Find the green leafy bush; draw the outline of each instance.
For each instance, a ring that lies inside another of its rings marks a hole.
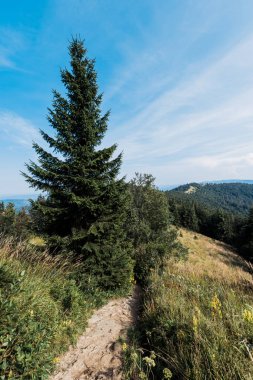
[[[11,379],[46,379],[58,360],[58,355],[66,349],[85,328],[88,316],[93,308],[102,303],[106,293],[102,294],[95,288],[86,292],[80,289],[75,279],[78,268],[58,257],[53,258],[42,252],[37,252],[30,246],[24,243],[15,244],[15,242],[8,240],[0,246],[0,380]]]
[[[133,246],[133,255],[135,262],[135,276],[138,282],[143,285],[147,283],[150,272],[157,268],[161,273],[168,257],[174,254],[186,255],[186,250],[177,242],[177,232],[170,224],[170,217],[166,195],[157,189],[154,184],[154,177],[149,174],[142,174],[136,173],[136,177],[130,182],[129,187],[131,198],[131,205],[129,212],[126,228],[129,238],[132,242]]]

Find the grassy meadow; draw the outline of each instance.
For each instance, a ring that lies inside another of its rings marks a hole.
[[[168,261],[167,268],[163,275],[153,272],[150,279],[150,284],[144,294],[142,315],[139,328],[130,335],[130,344],[126,344],[125,355],[125,371],[127,379],[187,379],[202,380],[207,379],[220,380],[253,379],[253,287],[252,268],[223,244],[198,234],[184,230],[180,230],[180,242],[189,249],[188,257],[185,261],[172,259]]]
[[[0,241],[0,379],[34,379],[38,380],[47,378],[49,374],[59,360],[58,356],[68,348],[69,344],[74,342],[77,336],[85,329],[88,317],[93,309],[103,302],[107,295],[91,288],[85,293],[76,283],[75,274],[78,270],[78,265],[73,265],[62,258],[49,256],[43,247],[42,239],[32,239],[30,243],[16,242],[8,238]]]

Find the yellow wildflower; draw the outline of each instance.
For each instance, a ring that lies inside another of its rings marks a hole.
[[[136,362],[138,358],[138,354],[136,352],[132,352],[130,356],[132,361],[135,362]]]
[[[63,325],[67,327],[71,326],[72,324],[72,320],[65,320],[67,321],[63,321]]]
[[[211,304],[212,315],[214,318],[217,314],[220,317],[222,317],[222,313],[221,308],[222,305],[221,302],[216,294],[215,294],[211,301],[210,306]]]
[[[246,322],[250,322],[253,323],[253,311],[246,309],[244,309],[243,314],[243,318]]]
[[[142,380],[146,380],[147,379],[147,375],[142,371],[140,371],[139,374],[139,379]]]
[[[122,345],[122,350],[125,351],[127,350],[127,344],[124,342]]]
[[[60,360],[60,358],[59,357],[55,357],[53,360],[53,364],[54,362],[55,364],[59,362]]]
[[[166,368],[164,368],[163,373],[163,378],[164,380],[171,379],[172,377],[172,371],[171,373],[170,369]]]
[[[155,367],[155,365],[156,365],[154,360],[152,358],[148,357],[144,357],[143,360],[146,364],[147,366],[151,367]]]
[[[197,307],[195,307],[195,312],[193,316],[193,328],[194,334],[197,334],[198,333],[198,329],[201,313],[200,309]]]
[[[155,358],[156,360],[156,356],[154,351],[151,351],[150,356],[150,358],[154,360]]]
[[[130,278],[130,282],[131,284],[135,284],[136,282],[133,274],[131,274]]]

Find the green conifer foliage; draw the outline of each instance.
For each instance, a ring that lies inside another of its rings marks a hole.
[[[0,204],[0,234],[10,234],[14,233],[15,213],[15,208],[13,203],[8,203],[5,207],[2,201]]]
[[[239,250],[248,261],[249,259],[252,263],[253,261],[253,208],[251,208],[249,212],[248,217],[243,220],[240,233],[238,234],[239,236]]]
[[[161,274],[167,263],[168,257],[174,255],[183,257],[187,254],[184,248],[180,245],[177,239],[177,232],[171,225],[170,217],[167,199],[165,194],[157,189],[154,184],[155,178],[150,174],[144,174],[136,173],[135,178],[129,183],[129,187],[131,195],[131,207],[129,212],[128,221],[126,228],[129,238],[133,244],[133,249],[135,260],[135,276],[139,283],[146,285],[149,280],[149,275],[152,270],[158,268]]]
[[[66,250],[74,255],[82,258],[87,272],[96,275],[98,283],[105,288],[123,287],[127,285],[131,276],[132,265],[129,256],[129,249],[123,228],[128,200],[128,194],[124,179],[117,179],[121,164],[122,158],[121,154],[113,158],[116,145],[106,148],[98,149],[107,129],[109,113],[101,114],[102,95],[98,93],[97,76],[94,67],[94,60],[89,59],[83,41],[75,38],[69,45],[70,63],[70,69],[61,70],[61,78],[66,90],[66,97],[54,90],[52,107],[49,111],[48,120],[54,131],[54,135],[41,131],[43,138],[49,145],[50,149],[46,150],[37,144],[33,144],[38,157],[38,164],[31,162],[27,165],[28,173],[22,173],[31,186],[46,193],[47,197],[41,197],[38,201],[33,203],[32,215],[36,215],[36,221],[40,223],[40,229],[48,236],[51,247],[58,251]]]

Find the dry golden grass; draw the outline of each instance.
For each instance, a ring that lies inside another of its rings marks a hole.
[[[179,230],[180,242],[189,249],[189,256],[185,261],[170,258],[165,272],[154,271],[150,277],[150,285],[144,295],[143,309],[141,317],[141,340],[144,350],[135,347],[135,342],[128,350],[128,373],[138,372],[137,377],[125,377],[129,379],[166,379],[170,378],[190,380],[253,380],[253,288],[252,269],[229,246],[199,234],[185,230]],[[147,369],[144,361],[152,359],[152,368]],[[139,352],[150,356],[146,359],[139,360]],[[130,360],[137,357],[138,363]]]
[[[181,274],[183,273],[198,277],[208,277],[219,280],[219,282],[223,282],[237,284],[244,282],[248,282],[253,284],[253,279],[250,266],[240,257],[234,252],[231,247],[219,241],[214,240],[203,235],[184,229],[180,229],[180,234],[179,238],[182,244],[189,249],[189,257],[187,262],[180,262],[175,264],[175,270],[177,267]]]

